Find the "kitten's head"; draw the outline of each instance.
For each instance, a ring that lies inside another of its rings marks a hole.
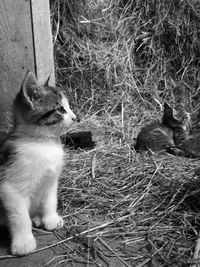
[[[166,103],[164,105],[164,110],[162,120],[162,122],[165,126],[169,127],[173,130],[182,130],[184,133],[189,134],[191,130],[191,119],[189,113],[185,111],[185,110],[182,104],[177,105],[176,108],[175,110]]]
[[[63,93],[58,88],[49,86],[48,82],[43,86],[39,85],[34,74],[30,72],[28,72],[22,84],[22,86],[14,101],[13,110],[14,118],[16,127],[20,125],[31,126],[29,125],[42,129],[50,135],[59,136],[65,133],[76,119],[75,114],[71,110],[67,99]]]

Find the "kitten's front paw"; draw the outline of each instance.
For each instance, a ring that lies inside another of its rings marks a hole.
[[[17,255],[20,256],[25,255],[31,252],[36,249],[36,241],[33,235],[31,234],[26,236],[21,235],[17,235],[19,236],[13,238],[11,246],[11,252],[13,255]]]
[[[60,216],[56,213],[54,214],[52,214],[47,216],[42,219],[43,224],[45,228],[46,229],[50,231],[54,229],[59,229],[63,227],[64,223],[64,222],[61,216]]]

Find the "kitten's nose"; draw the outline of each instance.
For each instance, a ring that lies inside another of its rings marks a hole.
[[[80,122],[80,118],[76,116],[74,116],[73,118],[72,116],[72,121],[75,122]]]
[[[78,122],[78,124],[81,120],[80,117],[77,116],[76,118],[76,122]]]

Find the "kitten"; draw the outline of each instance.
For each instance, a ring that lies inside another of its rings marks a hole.
[[[143,127],[137,137],[135,148],[136,151],[149,150],[156,151],[167,150],[171,148],[175,147],[176,143],[184,134],[187,135],[190,130],[190,118],[187,113],[182,112],[178,112],[181,107],[177,108],[178,111],[172,109],[166,102],[164,105],[164,110],[162,120],[162,122],[155,121]],[[178,153],[178,151],[174,152],[172,153]]]
[[[11,233],[11,253],[15,255],[24,255],[33,251],[36,247],[36,241],[32,233],[32,222],[37,227],[43,226],[46,230],[52,230],[63,226],[63,219],[57,214],[57,194],[58,178],[61,172],[64,161],[64,152],[60,140],[60,136],[66,132],[70,126],[76,119],[76,117],[69,107],[68,100],[61,91],[56,88],[46,85],[40,87],[33,73],[28,72],[24,80],[20,91],[15,98],[13,106],[14,122],[14,130],[3,143],[0,148],[0,199],[1,213],[0,217],[6,220]]]

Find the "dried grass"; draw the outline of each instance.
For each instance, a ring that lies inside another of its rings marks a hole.
[[[66,217],[66,230],[69,235],[74,237],[79,246],[70,253],[67,249],[67,259],[76,262],[88,259],[94,262],[102,259],[97,255],[93,255],[91,250],[99,250],[109,262],[109,251],[112,256],[121,258],[121,262],[126,261],[120,266],[188,266],[195,244],[195,240],[199,227],[200,213],[197,205],[200,191],[199,178],[193,171],[199,166],[199,160],[176,157],[166,154],[137,154],[130,149],[130,145],[116,142],[111,144],[101,142],[95,149],[87,151],[79,151],[67,150],[66,165],[59,189],[60,209]],[[109,245],[102,248],[102,242]]]
[[[51,2],[57,81],[62,88],[67,90],[73,107],[82,117],[82,124],[72,130],[84,129],[93,131],[94,135],[99,131],[103,137],[94,150],[74,150],[66,149],[66,166],[60,183],[59,192],[60,209],[66,220],[66,236],[61,236],[61,244],[65,246],[66,252],[54,259],[59,266],[78,266],[81,262],[88,266],[164,266],[169,267],[188,266],[194,252],[195,240],[198,234],[200,217],[199,204],[200,185],[198,172],[199,160],[177,157],[166,154],[157,154],[151,153],[137,154],[131,148],[139,128],[145,123],[161,116],[161,105],[167,100],[173,102],[172,88],[177,83],[186,88],[191,97],[191,106],[194,110],[199,99],[199,2],[194,0],[178,1],[141,1],[137,0],[105,1],[72,1],[56,0]]]
[[[155,109],[159,112],[160,106],[165,100],[172,101],[172,87],[181,80],[181,86],[186,87],[192,98],[193,109],[199,101],[199,58],[200,54],[199,27],[199,19],[200,9],[199,2],[195,0],[157,1],[144,1],[136,0],[128,1],[98,0],[79,1],[79,5],[74,0],[58,0],[52,2],[52,19],[57,79],[63,88],[67,87],[69,93],[72,97],[72,105],[82,114],[98,111],[116,112],[120,110],[122,101],[125,108],[135,112],[138,104],[151,111]]]

